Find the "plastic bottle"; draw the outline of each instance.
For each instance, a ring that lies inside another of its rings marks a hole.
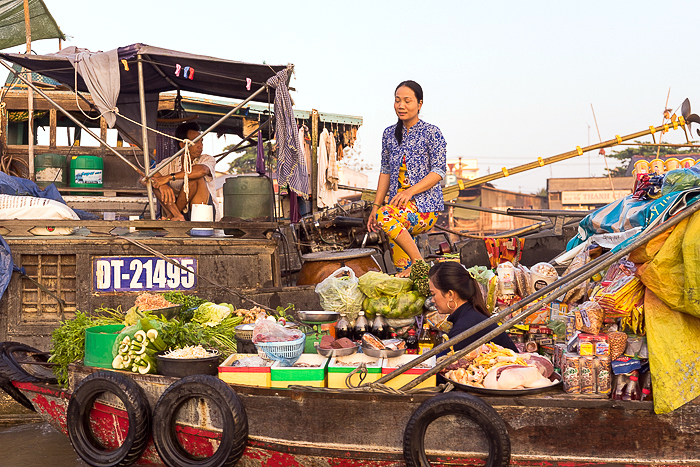
[[[612,395],[612,399],[617,400],[622,400],[628,381],[629,382],[627,374],[616,374],[615,377],[615,384],[614,391]]]
[[[365,333],[371,332],[371,328],[368,321],[365,316],[365,311],[360,311],[355,323],[354,330],[354,340],[360,340]]]
[[[623,401],[640,400],[641,392],[638,381],[638,372],[635,370],[629,374],[629,381],[625,387],[624,394],[623,392],[622,399]]]
[[[427,323],[423,325],[423,329],[418,340],[418,345],[419,349],[418,353],[421,354],[425,353],[431,350],[434,346],[434,342],[432,336],[430,332],[430,327]]]
[[[353,333],[349,322],[345,313],[341,313],[340,318],[335,326],[335,339],[346,338],[353,339]]]
[[[648,401],[653,400],[653,394],[651,382],[651,375],[649,371],[643,376],[643,380],[640,401]]]
[[[371,333],[380,339],[388,339],[391,335],[389,327],[384,317],[379,313],[377,313],[372,325]]]
[[[408,336],[406,340],[407,351],[405,352],[408,354],[418,354],[418,339],[416,335],[415,330],[411,329],[408,332]]]

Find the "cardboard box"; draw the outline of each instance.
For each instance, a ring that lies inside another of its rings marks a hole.
[[[361,353],[357,353],[349,356],[339,357],[334,357],[329,361],[327,373],[328,373],[328,387],[344,389],[348,388],[346,381],[348,375],[360,365],[346,366],[341,363],[365,363],[367,370],[367,374],[361,382],[360,377],[360,373],[356,373],[350,378],[350,382],[354,387],[371,382],[375,381],[381,377],[383,360],[382,358],[374,358]]]
[[[390,380],[385,385],[398,389],[407,384],[418,376],[428,371],[429,368],[413,368]],[[386,375],[414,359],[420,357],[417,355],[411,355],[405,354],[398,357],[384,359],[382,367],[382,376]],[[432,387],[436,386],[436,375],[433,375],[424,381],[415,387],[417,388]],[[434,356],[422,363],[431,368],[436,365],[436,357]]]
[[[286,388],[292,385],[299,385],[317,387],[327,387],[327,372],[328,358],[322,356],[317,354],[302,354],[296,363],[315,365],[312,367],[282,367],[279,362],[275,362],[271,368],[271,387],[282,388]]]
[[[267,387],[271,387],[271,366],[257,367],[235,367],[231,366],[233,362],[239,359],[247,357],[255,357],[259,354],[232,354],[219,366],[218,371],[219,378],[224,381],[231,384],[254,386]]]

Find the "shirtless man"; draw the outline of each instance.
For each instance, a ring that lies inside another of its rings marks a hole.
[[[186,196],[183,187],[185,174],[184,168],[185,153],[160,170],[160,172],[152,177],[152,184],[155,195],[160,202],[163,209],[163,217],[171,220],[180,221],[186,220],[183,212],[191,212],[191,204],[214,204],[216,213],[216,221],[221,217],[217,205],[214,178],[216,160],[211,156],[202,154],[204,141],[200,140],[189,147],[189,152],[192,163],[192,171],[188,174],[189,196],[189,201]],[[200,126],[195,122],[187,122],[182,124],[176,129],[175,137],[181,140],[186,139],[193,141],[200,133]],[[180,148],[184,147],[185,142],[179,142]]]

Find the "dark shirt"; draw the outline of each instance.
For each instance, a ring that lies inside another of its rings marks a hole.
[[[453,326],[447,335],[450,339],[470,328],[487,319],[487,317],[475,309],[469,302],[466,302],[458,308],[448,317],[448,321],[452,322]],[[469,337],[453,346],[455,351],[461,350],[495,329],[498,327],[494,324],[491,324],[484,329]],[[510,338],[506,333],[502,333],[493,339],[491,342],[512,350],[517,353],[518,351],[516,347]]]

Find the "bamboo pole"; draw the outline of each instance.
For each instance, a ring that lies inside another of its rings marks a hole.
[[[28,161],[29,179],[33,181],[35,180],[34,154],[34,113],[33,111],[34,107],[33,92],[29,87],[27,90],[28,110]],[[24,16],[25,24],[26,46],[26,53],[31,55],[31,30],[29,6],[28,0],[24,0]],[[32,81],[32,75],[31,69],[27,75],[30,84]]]
[[[548,294],[544,299],[529,307],[525,311],[506,321],[495,329],[461,350],[456,352],[425,373],[405,385],[400,389],[405,391],[414,387],[452,363],[510,328],[528,316],[534,313],[597,273],[604,270],[626,255],[700,210],[700,200],[696,202],[675,216],[649,230],[643,232],[630,244],[616,252],[611,251],[601,256],[566,276],[561,278],[537,292],[445,342],[439,345],[391,373],[380,378],[376,383],[385,383],[433,356],[448,350],[452,346],[481,331],[492,324],[496,324],[512,313]]]
[[[624,136],[617,135],[616,138],[591,145],[582,148],[578,147],[574,150],[565,152],[548,158],[540,158],[536,161],[518,166],[508,169],[504,167],[501,171],[463,182],[463,188],[462,189],[480,185],[495,180],[568,159],[582,155],[586,152],[603,148],[615,146],[625,141],[664,131],[685,126],[685,120],[679,119],[680,121],[664,124],[656,127],[650,126],[648,129]],[[450,186],[443,190],[445,197],[452,195],[460,190],[459,186]]]
[[[142,127],[142,146],[144,163],[145,177],[148,181],[150,177],[149,173],[150,163],[148,140],[147,116],[146,111],[145,94],[143,72],[143,63],[141,55],[137,53],[137,64],[139,91],[140,111]],[[156,216],[152,185],[149,181],[146,183],[150,215],[151,220],[155,220]]]

